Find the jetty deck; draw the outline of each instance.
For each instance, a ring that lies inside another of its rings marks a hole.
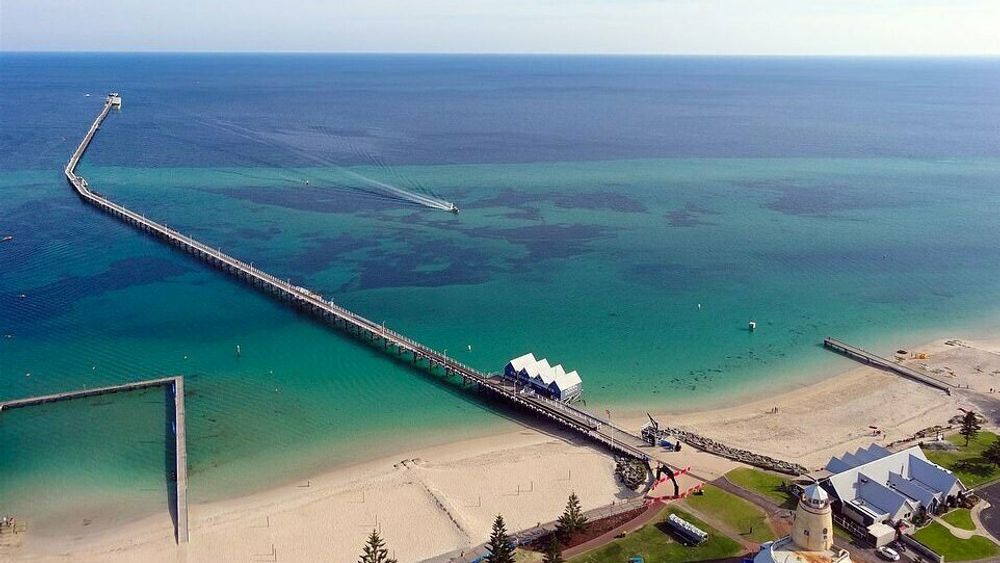
[[[185,543],[189,542],[187,492],[187,464],[183,377],[178,376],[131,382],[117,385],[50,394],[4,401],[0,402],[0,413],[7,410],[70,400],[145,389],[162,386],[173,392],[174,406],[175,474],[176,482],[175,486],[176,534],[178,543]]]
[[[955,386],[940,380],[926,373],[880,356],[830,337],[825,337],[824,342],[825,347],[863,363],[875,366],[887,371],[893,372],[915,381],[945,392],[950,395],[952,390]]]
[[[112,108],[112,100],[110,96],[65,167],[65,176],[78,195],[86,202],[136,228],[174,246],[212,266],[260,290],[268,293],[391,354],[408,356],[414,365],[426,364],[428,370],[440,369],[447,375],[461,377],[463,383],[476,385],[486,393],[505,402],[528,410],[608,448],[613,452],[637,459],[648,464],[656,448],[642,449],[646,444],[642,439],[615,426],[609,421],[576,407],[538,397],[513,387],[503,380],[474,369],[444,354],[336,304],[317,293],[270,274],[244,261],[231,256],[131,210],[90,189],[86,179],[76,173],[76,167]]]

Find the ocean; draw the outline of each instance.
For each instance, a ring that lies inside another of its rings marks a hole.
[[[181,373],[186,377],[190,502],[206,502],[292,482],[331,467],[387,455],[408,446],[447,442],[515,427],[517,416],[445,381],[423,374],[273,301],[80,202],[63,178],[62,169],[111,89],[121,91],[125,105],[104,124],[78,170],[100,193],[486,371],[500,371],[508,359],[529,352],[581,373],[588,407],[623,412],[689,410],[826,376],[851,364],[821,349],[827,335],[879,351],[932,338],[997,330],[1000,267],[1000,59],[901,59],[336,55],[18,54],[0,53],[0,234],[15,237],[0,246],[0,400]],[[166,508],[163,395],[153,390],[0,413],[0,508],[32,523],[33,533],[53,535],[114,525]],[[455,202],[462,212],[454,215],[390,197],[375,181]]]

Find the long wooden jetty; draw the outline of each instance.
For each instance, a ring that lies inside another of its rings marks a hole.
[[[175,479],[176,538],[178,543],[185,543],[189,542],[187,491],[187,463],[183,377],[177,376],[132,382],[116,385],[9,400],[0,402],[0,413],[7,410],[63,401],[138,390],[162,386],[173,392],[174,405]]]
[[[120,98],[116,95],[109,98],[65,167],[65,177],[84,201],[142,231],[175,246],[210,265],[282,300],[375,346],[401,357],[409,356],[414,366],[424,362],[428,370],[441,369],[446,375],[461,377],[464,384],[475,384],[480,389],[495,397],[553,421],[608,448],[613,452],[637,459],[648,464],[651,451],[640,449],[646,444],[642,439],[615,426],[609,421],[575,407],[527,394],[507,381],[489,376],[439,352],[338,305],[315,292],[278,278],[246,262],[233,257],[129,209],[92,190],[85,179],[76,173],[76,168],[96,133],[114,105],[120,104]]]
[[[909,367],[895,361],[890,360],[830,337],[825,337],[824,342],[825,347],[868,365],[872,365],[898,374],[915,381],[945,392],[950,395],[954,386],[931,376],[921,371]]]

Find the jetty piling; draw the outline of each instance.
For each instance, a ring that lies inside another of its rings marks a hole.
[[[644,439],[612,425],[609,421],[571,405],[566,405],[540,397],[520,394],[498,378],[494,378],[446,355],[334,303],[317,293],[265,272],[256,264],[242,261],[129,209],[90,188],[86,179],[76,173],[76,168],[113,105],[120,104],[121,97],[116,94],[107,98],[101,111],[72,155],[64,170],[65,177],[82,200],[133,227],[165,242],[223,272],[228,274],[364,341],[373,342],[384,340],[384,350],[396,349],[399,355],[409,355],[413,364],[417,366],[424,362],[428,371],[438,370],[460,377],[465,381],[476,383],[476,387],[492,397],[524,409],[540,417],[557,423],[567,429],[618,454],[634,458],[648,465],[651,456]]]

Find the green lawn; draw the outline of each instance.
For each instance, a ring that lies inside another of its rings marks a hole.
[[[966,530],[974,531],[976,527],[972,519],[970,510],[963,508],[955,508],[940,518],[954,527]]]
[[[712,516],[722,522],[754,542],[761,543],[775,539],[775,535],[768,524],[765,513],[759,508],[743,499],[710,484],[705,484],[703,495],[693,495],[686,498],[684,502],[703,514]]]
[[[696,518],[671,505],[665,509],[654,521],[634,532],[599,549],[572,559],[572,563],[624,563],[631,557],[637,555],[642,556],[646,562],[694,562],[733,557],[743,552],[742,546]],[[661,524],[669,513],[674,513],[708,533],[710,537],[706,543],[696,547],[686,547],[677,542],[674,538]]]
[[[958,451],[947,452],[943,451],[925,450],[925,455],[933,462],[953,471],[967,487],[975,487],[987,482],[1000,478],[1000,469],[982,459],[981,454],[998,438],[996,434],[986,431],[981,431],[979,435],[966,446],[964,437],[958,434],[950,436],[946,439],[959,447]]]
[[[913,537],[931,549],[944,556],[946,561],[950,562],[957,561],[970,561],[995,557],[1000,551],[995,543],[984,537],[976,535],[968,539],[960,539],[956,537],[946,528],[938,522],[933,522],[915,533]]]
[[[789,481],[778,475],[750,468],[739,468],[730,471],[725,476],[731,483],[769,498],[784,508],[794,508],[798,501],[791,495],[780,488]]]

